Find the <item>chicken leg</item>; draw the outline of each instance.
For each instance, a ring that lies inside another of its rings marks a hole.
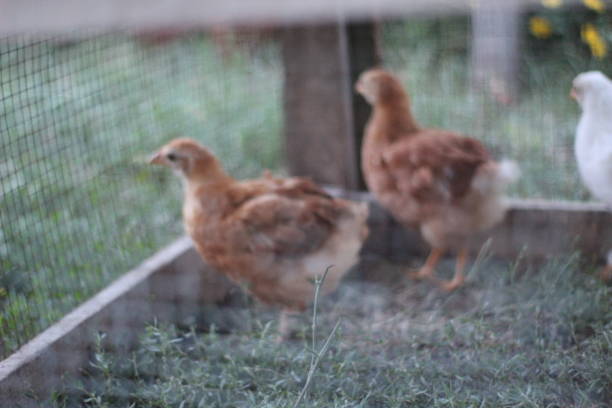
[[[427,279],[435,281],[443,290],[450,292],[461,286],[464,282],[465,278],[463,273],[466,265],[469,253],[468,248],[463,248],[458,252],[454,275],[451,281],[443,281],[434,276],[435,268],[446,250],[439,248],[433,248],[428,257],[425,263],[417,272],[410,275],[412,278],[419,279]]]
[[[468,248],[463,247],[457,255],[455,270],[455,272],[452,280],[448,281],[440,281],[439,284],[442,289],[448,292],[453,291],[463,284],[465,280],[465,277],[463,273],[466,265],[469,254]]]
[[[445,250],[441,248],[432,248],[432,249],[424,265],[416,272],[410,273],[410,277],[414,279],[434,279],[434,274],[435,268],[439,262],[440,258],[444,255]]]

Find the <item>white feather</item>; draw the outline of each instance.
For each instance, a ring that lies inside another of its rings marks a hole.
[[[520,178],[521,173],[520,168],[516,162],[511,160],[503,159],[498,164],[498,170],[497,177],[500,183],[506,186],[515,182]]]
[[[493,163],[493,162],[486,164],[479,169],[472,182],[472,188],[478,191],[484,195],[494,194],[495,195],[503,194],[508,186],[514,182],[517,181],[520,176],[520,169],[516,162],[505,159],[497,163]]]
[[[576,132],[575,151],[579,172],[583,182],[595,198],[607,204],[612,206],[612,82],[600,72],[587,72],[576,77],[574,84],[579,96],[579,102],[583,110]]]

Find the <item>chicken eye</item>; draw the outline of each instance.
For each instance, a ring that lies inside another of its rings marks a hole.
[[[176,154],[172,153],[168,153],[166,156],[166,157],[168,160],[173,162],[177,160],[178,158]]]

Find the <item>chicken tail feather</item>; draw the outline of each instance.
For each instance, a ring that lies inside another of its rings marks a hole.
[[[517,163],[511,160],[505,159],[499,162],[490,162],[486,163],[479,168],[472,182],[472,188],[483,194],[487,194],[496,193],[500,194],[504,192],[507,186],[517,181],[520,176],[520,169]]]
[[[506,186],[511,184],[515,182],[520,178],[521,172],[520,168],[516,162],[512,160],[505,159],[498,162],[498,172],[497,174],[498,182]]]

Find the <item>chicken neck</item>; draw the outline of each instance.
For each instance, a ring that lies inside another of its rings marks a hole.
[[[371,123],[376,124],[377,129],[374,133],[379,137],[385,139],[385,141],[391,143],[398,139],[415,134],[420,130],[420,128],[413,116],[407,99],[384,103],[379,103],[375,105]]]
[[[185,193],[185,206],[186,214],[194,215],[197,213],[208,218],[209,217],[222,216],[227,209],[229,204],[228,195],[229,190],[235,185],[236,180],[227,174],[221,167],[213,169],[209,168],[207,172],[198,173],[194,173],[185,178],[184,195]]]

